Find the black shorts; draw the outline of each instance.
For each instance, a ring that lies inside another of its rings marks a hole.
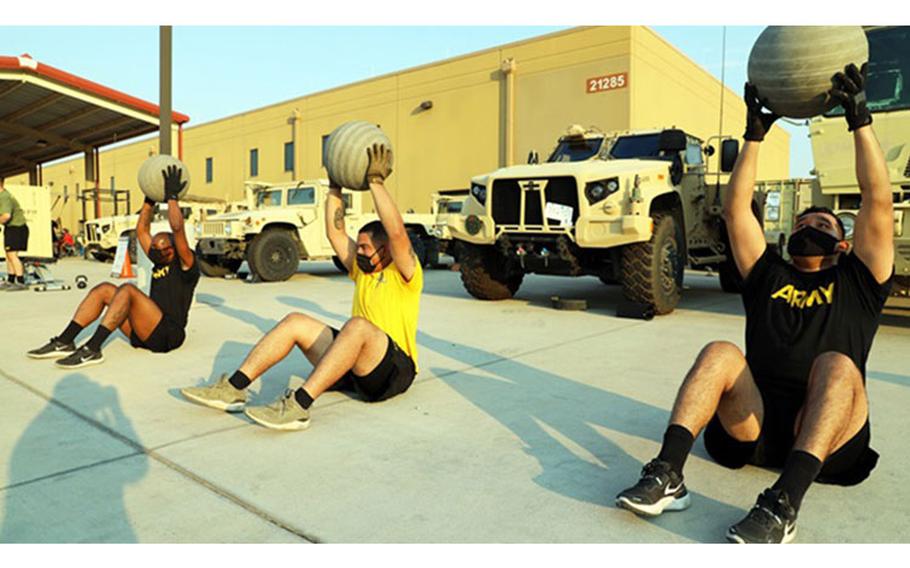
[[[729,468],[738,469],[747,464],[772,468],[782,468],[795,441],[794,428],[797,415],[802,405],[802,401],[774,399],[763,393],[764,417],[759,438],[753,442],[740,442],[728,434],[715,413],[704,432],[704,441],[707,452],[719,464]],[[870,425],[868,420],[857,434],[826,459],[816,482],[848,486],[858,484],[867,478],[876,465],[879,456],[870,446]]]
[[[404,392],[411,386],[416,374],[416,368],[414,362],[409,355],[400,348],[388,334],[388,346],[384,357],[374,370],[367,375],[362,377],[357,375],[350,371],[328,390],[355,392],[360,394],[369,402],[378,402],[391,398]],[[339,330],[332,328],[333,340],[339,334]]]
[[[178,348],[182,345],[185,339],[185,329],[164,314],[161,320],[146,340],[143,340],[136,335],[135,330],[131,331],[130,343],[135,348],[146,349],[155,353],[165,353]]]
[[[19,252],[27,250],[29,237],[29,230],[27,225],[14,226],[6,225],[4,228],[4,249],[11,252],[14,251]]]

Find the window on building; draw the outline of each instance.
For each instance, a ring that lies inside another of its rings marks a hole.
[[[288,192],[287,205],[310,205],[315,204],[315,187],[304,187],[291,189]]]
[[[294,171],[294,142],[292,141],[284,144],[284,172]]]
[[[110,189],[115,189],[115,178],[116,177],[112,176],[110,178]]]
[[[205,173],[206,183],[211,183],[213,180],[213,158],[207,157],[205,163]]]
[[[322,147],[322,162],[323,168],[326,164],[326,151],[329,135],[323,135],[322,138],[321,149]]]
[[[258,176],[258,149],[250,149],[250,177],[254,177]]]

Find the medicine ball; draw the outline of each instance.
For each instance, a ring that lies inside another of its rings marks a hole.
[[[140,167],[138,175],[138,183],[140,188],[145,195],[152,200],[158,202],[163,202],[165,198],[163,171],[168,167],[174,165],[178,166],[182,171],[181,180],[187,182],[183,190],[179,195],[181,199],[187,192],[190,186],[190,176],[189,169],[178,159],[169,155],[155,155],[147,159]]]
[[[343,124],[335,129],[329,136],[326,142],[325,157],[325,165],[329,178],[345,188],[364,191],[370,189],[365,179],[369,161],[366,149],[374,144],[380,144],[391,150],[391,141],[377,125],[364,121],[352,121]]]

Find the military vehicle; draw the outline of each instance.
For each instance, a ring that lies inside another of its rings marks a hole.
[[[457,190],[442,190],[432,195],[431,213],[435,218],[431,233],[439,242],[439,254],[448,254],[458,263],[458,250],[459,241],[453,239],[449,226],[449,221],[452,216],[460,214],[470,191],[469,189],[461,189]],[[432,254],[428,254],[429,262],[433,264]],[[438,253],[434,260],[438,263]]]
[[[714,147],[678,129],[631,131],[607,134],[575,125],[562,137],[544,164],[532,153],[528,164],[508,167],[474,178],[461,214],[452,216],[448,224],[453,237],[460,241],[461,279],[468,292],[479,299],[496,300],[513,297],[527,273],[573,276],[592,275],[609,284],[620,283],[626,299],[651,306],[657,315],[671,312],[679,302],[685,267],[716,268],[730,283],[734,280],[732,263],[727,258],[727,239],[722,219],[721,185],[706,181],[705,156],[714,155]],[[738,150],[738,140],[722,140],[721,171],[731,172]],[[760,214],[760,203],[755,204],[756,215]]]
[[[869,43],[869,60],[865,87],[868,107],[872,113],[875,132],[883,150],[894,193],[895,280],[892,290],[895,295],[910,296],[910,143],[910,51],[906,48],[910,40],[910,27],[883,26],[865,28]],[[855,173],[854,142],[843,118],[843,110],[838,107],[828,113],[809,120],[809,132],[813,155],[815,177],[804,180],[767,181],[759,183],[760,191],[767,192],[765,219],[766,237],[785,250],[786,237],[792,230],[796,215],[810,205],[823,205],[834,210],[845,226],[848,239],[852,238],[852,229],[860,205],[861,195]],[[770,223],[770,212],[779,218]]]
[[[116,253],[117,244],[122,233],[135,229],[138,218],[137,214],[123,215],[101,217],[85,222],[83,226],[82,240],[84,247],[84,256],[87,260],[91,258],[103,262],[112,262]]]
[[[328,181],[323,179],[278,183],[247,182],[245,188],[249,209],[210,217],[198,229],[196,250],[202,272],[208,276],[216,277],[238,272],[245,259],[254,278],[266,282],[287,280],[298,270],[300,260],[332,260],[340,271],[347,271],[334,253],[325,231],[325,202],[328,192]],[[427,255],[429,249],[438,247],[437,239],[431,235],[434,215],[409,213],[402,214],[416,253],[425,266],[429,261]],[[364,213],[364,192],[343,191],[347,234],[355,235],[363,225],[379,218],[373,213]]]

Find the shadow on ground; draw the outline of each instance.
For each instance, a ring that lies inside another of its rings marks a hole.
[[[432,375],[442,380],[474,405],[513,432],[525,445],[524,452],[537,460],[543,470],[533,481],[545,489],[576,500],[612,508],[616,494],[636,482],[643,464],[631,456],[597,427],[647,439],[659,444],[669,417],[668,411],[610,391],[575,381],[477,348],[418,332],[417,344],[457,360],[488,361],[494,364],[482,364],[483,371],[494,376],[445,368],[431,368]],[[727,527],[742,518],[743,510],[697,493],[699,519],[716,525],[710,526],[696,522],[692,515],[665,515],[648,521],[629,515],[629,523],[646,522],[692,540],[720,541]],[[345,318],[305,299],[279,295],[278,301],[323,318],[342,322]],[[698,443],[692,453],[710,460],[702,445]],[[582,456],[572,449],[572,445],[582,448]]]
[[[49,403],[26,428],[12,452],[9,465],[9,484],[4,490],[4,513],[0,526],[0,542],[35,542],[54,543],[105,542],[132,543],[137,541],[124,501],[124,489],[143,478],[148,470],[148,457],[124,444],[122,455],[100,464],[94,463],[70,470],[73,458],[98,453],[99,440],[111,441],[105,436],[69,437],[59,429],[72,419],[61,420],[61,413],[68,412],[53,402]],[[55,385],[52,398],[58,400],[69,391],[94,404],[89,410],[79,410],[92,422],[142,444],[120,405],[115,387],[103,387],[80,374],[69,374]],[[104,526],[104,533],[98,533],[96,527]]]

